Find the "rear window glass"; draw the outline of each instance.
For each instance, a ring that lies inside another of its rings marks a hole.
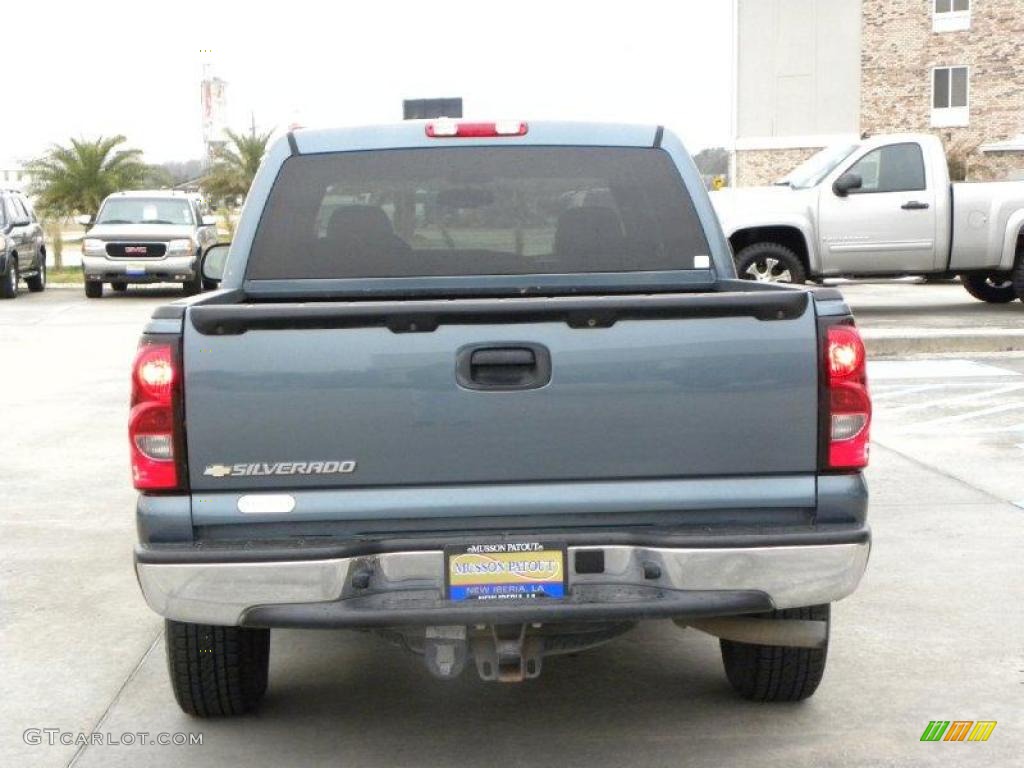
[[[247,269],[248,279],[286,279],[543,274],[681,270],[694,269],[694,256],[709,254],[704,231],[673,162],[663,150],[649,148],[525,147],[463,147],[335,153],[292,157],[285,162],[271,192],[252,246]]]

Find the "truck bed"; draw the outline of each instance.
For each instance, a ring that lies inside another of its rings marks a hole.
[[[1016,241],[1024,223],[1024,181],[979,183],[954,183],[952,187],[953,217],[950,271],[955,271],[996,267],[1008,272],[1013,266],[1013,258],[1017,251]]]

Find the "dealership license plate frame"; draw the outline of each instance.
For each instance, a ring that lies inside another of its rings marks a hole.
[[[446,547],[444,551],[445,596],[449,601],[466,603],[519,602],[540,599],[564,599],[568,593],[567,563],[568,559],[566,546],[560,542],[518,541],[485,541],[476,544]],[[512,577],[507,570],[502,574],[513,581],[493,582],[489,577],[463,577],[452,572],[459,559],[467,557],[476,558],[486,558],[502,562],[539,563],[557,560],[559,572],[548,578],[522,576],[518,578]]]

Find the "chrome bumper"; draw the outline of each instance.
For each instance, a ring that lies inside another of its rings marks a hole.
[[[435,610],[443,623],[452,623],[461,612],[470,617],[472,613],[444,599],[444,556],[442,551],[414,551],[322,560],[224,563],[136,563],[137,576],[147,603],[157,614],[179,621],[225,625],[246,624],[246,613],[259,607],[311,606],[344,613],[346,604],[353,605],[351,625],[372,617],[377,606],[386,607],[388,624],[402,624],[402,611],[407,609],[410,623],[432,623],[428,616]],[[637,595],[637,605],[651,606],[653,597],[717,595],[728,593],[759,593],[776,609],[830,603],[853,593],[866,567],[871,543],[856,543],[789,546],[683,549],[633,546],[576,546],[568,548],[568,599],[556,602],[569,606],[585,601],[589,620],[599,617],[602,605],[615,606],[615,616],[627,615],[630,595]],[[604,550],[604,572],[595,574],[575,573],[575,552],[596,549]],[[504,601],[503,617],[518,608]],[[638,618],[656,614],[646,608],[637,612]],[[670,600],[665,600],[666,609],[656,615],[671,615]],[[611,594],[617,598],[612,602],[599,602]]]
[[[115,278],[127,282],[144,282],[156,279],[177,280],[192,279],[195,275],[197,257],[193,254],[178,256],[166,256],[158,258],[131,260],[133,259],[114,259],[103,256],[82,256],[82,262],[85,279],[108,281]],[[129,274],[129,269],[145,269],[145,275]]]

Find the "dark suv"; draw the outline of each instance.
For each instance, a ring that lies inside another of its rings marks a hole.
[[[0,190],[0,298],[14,298],[18,293],[20,279],[24,279],[30,291],[37,292],[44,290],[46,282],[46,254],[42,229],[31,206],[22,194],[13,190]]]

